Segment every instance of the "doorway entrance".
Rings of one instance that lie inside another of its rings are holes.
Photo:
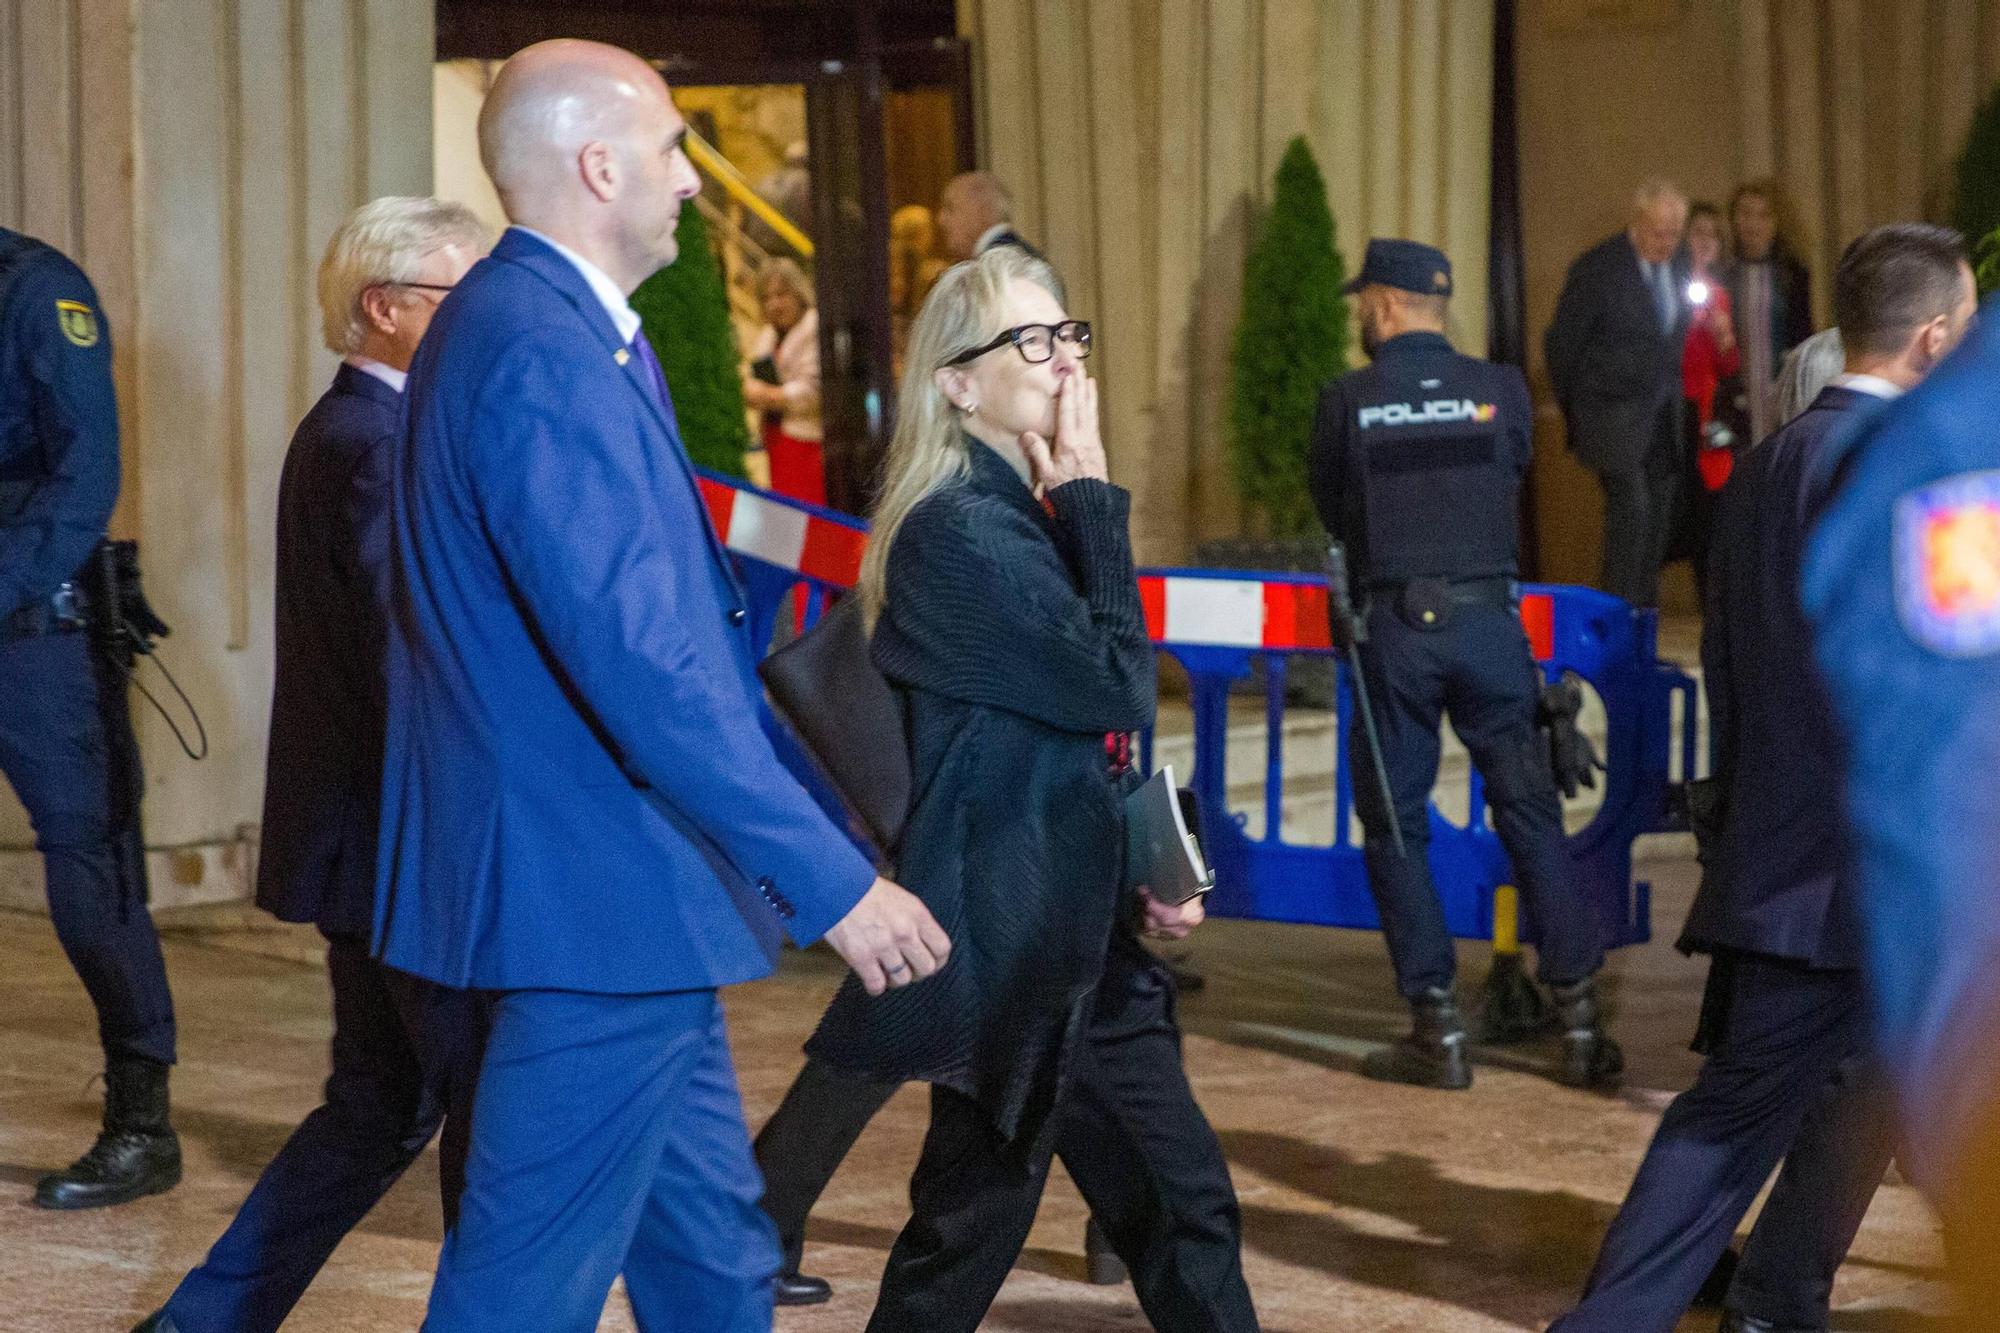
[[[623,45],[660,65],[702,143],[693,152],[704,179],[703,208],[722,258],[740,338],[759,327],[756,272],[767,257],[792,257],[810,276],[817,304],[827,502],[849,513],[865,513],[893,423],[896,374],[903,332],[940,264],[931,217],[945,181],[975,164],[970,57],[948,0],[832,0],[808,7],[765,0],[676,4],[670,16],[632,0],[552,5],[519,0],[438,0],[438,60],[498,61],[532,41],[576,35]]]

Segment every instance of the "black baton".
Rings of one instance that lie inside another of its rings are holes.
[[[1379,734],[1358,649],[1362,629],[1352,602],[1344,544],[1333,540],[1328,546],[1327,569],[1331,629],[1335,645],[1344,649],[1352,676],[1356,701],[1382,805],[1398,858],[1405,857],[1406,849],[1385,768]]]

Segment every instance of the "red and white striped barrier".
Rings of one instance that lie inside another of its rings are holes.
[[[703,474],[697,480],[716,530],[730,551],[843,589],[857,583],[867,528],[831,518],[747,486],[740,486]]]
[[[1217,577],[1171,572],[1141,572],[1138,583],[1150,639],[1164,646],[1209,647],[1289,651],[1330,649],[1327,589],[1323,581]],[[717,532],[732,552],[842,589],[856,583],[867,536],[866,528],[741,484],[702,474],[698,482]],[[1546,593],[1525,593],[1521,600],[1521,616],[1536,659],[1547,660],[1554,652],[1554,599]]]

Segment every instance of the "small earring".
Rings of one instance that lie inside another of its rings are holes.
[[[970,415],[974,413],[978,410],[978,406],[976,402],[962,404],[959,409],[963,414]]]

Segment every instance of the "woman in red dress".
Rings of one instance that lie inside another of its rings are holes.
[[[816,314],[811,284],[797,264],[787,258],[769,259],[758,272],[758,291],[766,323],[753,342],[743,385],[746,406],[763,414],[762,440],[770,466],[770,488],[781,495],[823,506],[826,502],[820,409],[821,376]]]
[[[1686,238],[1691,274],[1687,296],[1693,309],[1683,349],[1682,374],[1688,429],[1680,515],[1669,556],[1690,559],[1698,591],[1703,586],[1715,497],[1733,469],[1734,446],[1741,443],[1722,409],[1735,396],[1725,388],[1739,373],[1740,359],[1732,321],[1730,295],[1720,276],[1725,245],[1724,223],[1720,211],[1713,204],[1698,202],[1690,208]]]

